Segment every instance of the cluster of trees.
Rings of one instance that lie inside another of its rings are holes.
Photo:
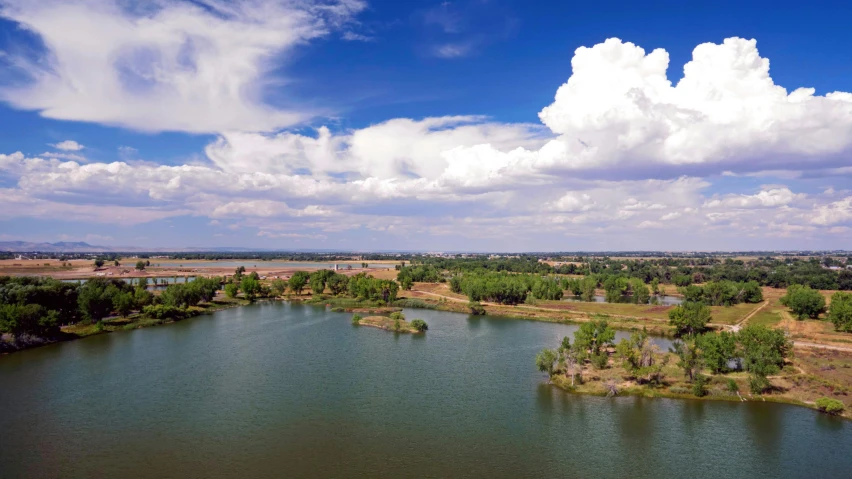
[[[0,277],[0,333],[8,333],[17,338],[32,336],[42,338],[53,338],[59,334],[61,326],[87,321],[94,324],[111,315],[126,316],[136,310],[157,318],[176,317],[185,312],[186,308],[213,299],[221,282],[220,278],[198,278],[188,283],[168,285],[158,297],[147,290],[148,278],[140,278],[136,285],[114,278],[92,278],[83,283],[66,283],[48,278],[24,277]]]
[[[698,396],[706,394],[705,386],[710,379],[701,373],[706,370],[713,374],[724,374],[740,367],[749,373],[749,386],[752,393],[759,394],[771,387],[768,377],[780,371],[792,346],[782,331],[759,325],[748,325],[738,333],[709,333],[689,335],[674,342],[670,351],[678,360],[677,366],[683,370],[686,380],[693,385],[693,393]],[[616,345],[614,341],[615,331],[604,321],[591,321],[582,325],[574,334],[574,343],[566,336],[557,349],[545,349],[536,356],[536,367],[552,376],[561,371],[570,377],[572,387],[581,375],[582,368],[587,364],[597,369],[608,369],[610,356],[619,361],[631,378],[640,384],[662,385],[665,377],[664,368],[668,364],[670,356],[663,353],[651,340],[646,330],[634,332],[629,339],[623,339]],[[736,383],[732,381],[732,392],[737,390]]]
[[[505,257],[490,259],[486,256],[466,258],[428,258],[417,260],[418,264],[430,265],[441,271],[445,270],[454,273],[475,272],[479,273],[490,272],[504,272],[550,274],[555,272],[549,264],[540,261],[537,256],[522,255],[517,257]]]
[[[78,285],[66,283],[47,278],[29,277],[0,277],[0,334],[7,333],[17,336],[30,335],[41,337],[50,337],[59,332],[60,325],[77,323],[81,317],[78,301]]]
[[[379,279],[375,278],[364,273],[360,273],[349,278],[346,288],[349,295],[360,300],[381,301],[387,303],[395,301],[399,290],[399,285],[396,281]]]
[[[672,350],[679,359],[678,366],[682,368],[688,381],[694,384],[693,392],[698,396],[704,395],[704,386],[708,379],[701,374],[706,369],[715,374],[723,374],[731,371],[731,365],[736,364],[749,373],[749,387],[752,393],[759,394],[771,387],[768,377],[780,371],[792,347],[791,343],[783,331],[759,325],[748,325],[737,333],[706,333],[702,335],[692,335],[675,342]]]
[[[515,274],[486,272],[482,273],[473,272],[455,276],[450,279],[450,290],[456,293],[467,295],[471,302],[486,301],[512,305],[526,302],[528,298],[546,300],[560,300],[563,295],[562,283],[559,279],[530,274]]]
[[[778,259],[767,257],[747,261],[728,258],[704,257],[687,259],[677,258],[624,260],[604,259],[589,259],[586,265],[576,268],[577,273],[591,274],[616,273],[640,279],[647,284],[655,279],[662,283],[683,287],[691,284],[725,280],[737,282],[755,281],[760,286],[783,288],[793,284],[807,285],[817,289],[829,289],[852,290],[852,269],[831,270],[826,266],[837,266],[837,261],[826,262],[829,258],[804,260],[797,258],[784,258]]]
[[[444,278],[440,270],[433,265],[428,264],[404,267],[404,266],[399,267],[399,272],[396,279],[404,290],[410,290],[414,282],[428,282],[435,283],[444,281]]]
[[[544,349],[536,357],[536,365],[539,370],[547,373],[551,376],[560,371],[564,371],[571,379],[573,387],[575,379],[579,377],[583,366],[587,362],[599,369],[606,368],[608,361],[607,348],[614,346],[615,330],[605,321],[591,321],[582,325],[574,334],[574,341],[572,345],[569,337],[564,337],[560,345],[556,350],[550,349]]]
[[[852,293],[837,292],[832,295],[827,319],[833,323],[837,331],[852,332]]]
[[[714,306],[730,306],[741,303],[758,303],[763,301],[763,295],[761,287],[756,281],[738,282],[727,280],[719,280],[717,281],[708,281],[703,286],[691,285],[679,288],[679,291],[683,294],[686,301],[702,302]]]

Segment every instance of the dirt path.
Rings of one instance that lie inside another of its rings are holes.
[[[730,326],[730,331],[734,332],[738,332],[746,323],[750,319],[764,308],[769,304],[769,300],[765,300],[760,306],[756,308],[742,319],[735,324]]]
[[[852,347],[838,346],[798,341],[793,341],[794,347],[815,348],[833,350],[847,352],[852,352]]]

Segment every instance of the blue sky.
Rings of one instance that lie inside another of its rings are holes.
[[[835,3],[751,2],[594,2],[283,0],[161,0],[154,2],[103,0],[0,0],[0,197],[7,206],[0,214],[0,240],[81,240],[96,244],[162,247],[219,246],[289,248],[461,250],[750,249],[847,249],[852,235],[852,81],[852,39],[846,26],[852,7]]]

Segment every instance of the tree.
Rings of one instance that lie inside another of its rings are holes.
[[[134,296],[129,292],[122,292],[117,294],[113,298],[113,306],[120,316],[126,317],[132,310],[134,306]]]
[[[108,287],[111,286],[110,282],[101,278],[94,278],[89,280],[80,287],[78,298],[78,303],[82,314],[94,324],[110,314],[113,308],[112,294],[112,290],[108,291]]]
[[[669,317],[670,323],[675,329],[676,336],[694,335],[705,330],[707,324],[711,318],[711,311],[709,307],[700,302],[685,302],[669,311]]]
[[[225,292],[226,296],[230,298],[234,298],[237,296],[238,292],[238,286],[234,283],[228,283],[225,287]]]
[[[675,341],[672,346],[671,352],[675,353],[679,359],[678,367],[682,368],[689,382],[693,382],[694,378],[703,368],[703,359],[694,339],[690,339],[683,341]]]
[[[349,277],[345,275],[336,273],[329,277],[327,281],[327,285],[328,287],[334,295],[339,295],[344,292],[345,292],[349,281]]]
[[[146,264],[144,261],[140,260],[138,261],[137,261],[135,265],[135,269],[141,271],[145,269],[146,268]]]
[[[836,330],[846,332],[852,332],[852,293],[837,292],[832,295],[828,313],[828,319],[833,323]]]
[[[697,337],[697,345],[700,350],[704,360],[704,364],[715,374],[722,373],[728,371],[728,367],[729,361],[735,357],[736,351],[736,338],[734,334],[726,332],[714,333],[710,332]]]
[[[840,414],[844,409],[844,405],[841,401],[834,399],[826,397],[822,397],[816,400],[815,404],[820,411],[830,414],[835,415]]]
[[[769,328],[765,326],[749,324],[738,333],[738,338],[743,350],[743,361],[745,370],[750,373],[749,386],[753,393],[761,393],[770,386],[767,376],[777,373],[783,365],[786,357],[792,346],[783,331]]]
[[[250,275],[242,279],[240,286],[247,300],[254,301],[257,297],[260,291],[260,282],[256,279]]]
[[[104,264],[105,263],[103,259],[97,258],[94,262],[95,269],[101,268]]]
[[[117,259],[115,260],[114,261],[114,266],[116,267],[120,267],[120,263]]]
[[[307,272],[301,271],[296,271],[291,277],[288,281],[288,285],[291,290],[298,295],[301,295],[302,290],[304,289],[308,282],[310,276]]]
[[[312,290],[314,294],[321,294],[324,292],[328,278],[329,278],[335,274],[333,271],[327,269],[324,269],[313,272],[309,277],[309,283]]]
[[[549,377],[553,376],[555,364],[557,359],[557,354],[554,350],[550,349],[543,349],[536,357],[536,365],[539,370],[543,372],[547,372]]]
[[[271,290],[274,296],[281,296],[285,291],[287,287],[287,283],[280,279],[274,279],[271,284]]]
[[[613,345],[615,334],[615,330],[611,328],[605,320],[600,321],[592,321],[582,324],[578,330],[574,332],[574,346],[583,358],[600,355],[602,348]]]
[[[797,284],[793,284],[788,287],[785,295],[779,300],[783,305],[789,307],[795,316],[800,320],[807,318],[811,318],[816,319],[825,309],[825,299],[819,291],[813,289],[809,286],[804,286]]]

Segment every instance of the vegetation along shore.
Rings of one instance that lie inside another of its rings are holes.
[[[710,258],[620,259],[573,257],[554,262],[532,257],[510,258],[413,258],[376,271],[318,269],[263,276],[240,265],[230,274],[213,276],[200,269],[182,283],[162,284],[154,289],[147,278],[122,279],[91,275],[85,282],[62,281],[46,276],[0,276],[0,353],[91,335],[162,324],[263,299],[303,301],[355,313],[351,323],[403,333],[423,333],[429,327],[420,319],[406,320],[401,308],[422,308],[581,325],[573,340],[566,337],[557,348],[544,350],[535,360],[552,384],[575,393],[659,396],[711,399],[777,401],[804,405],[850,418],[852,374],[852,297],[848,269],[826,269],[828,258],[787,260],[765,257],[743,260]],[[676,338],[671,350],[663,351],[653,345],[652,335]],[[615,329],[634,332],[629,340],[614,343]],[[137,271],[155,268],[146,261],[136,260]],[[107,261],[100,257],[91,264],[93,274]]]

